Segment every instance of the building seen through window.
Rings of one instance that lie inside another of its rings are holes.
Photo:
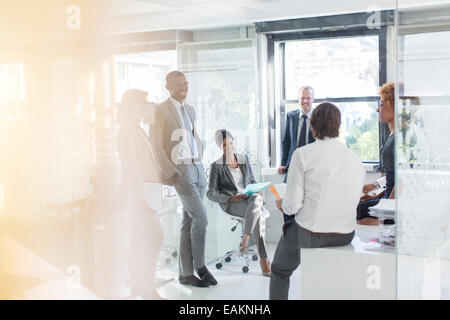
[[[315,89],[315,105],[324,101],[331,101],[340,109],[342,116],[342,123],[339,139],[359,155],[362,161],[379,161],[379,138],[378,119],[376,111],[378,104],[374,97],[378,95],[379,81],[379,59],[378,36],[359,36],[351,37],[289,41],[285,43],[284,58],[285,113],[298,108],[298,88],[307,84]]]

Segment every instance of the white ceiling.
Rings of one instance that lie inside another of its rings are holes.
[[[175,28],[192,30],[206,28],[249,24],[253,22],[338,14],[356,12],[367,12],[371,7],[376,6],[381,9],[392,9],[396,7],[396,0],[277,0],[100,0],[108,3],[104,11],[105,15],[112,18],[110,22],[114,21],[114,26],[109,26],[115,31],[119,32],[125,28],[131,31],[145,31],[171,29]],[[428,6],[437,4],[450,3],[448,0],[399,0],[397,5],[401,8],[419,6]]]
[[[396,0],[38,0],[16,0],[3,3],[0,12],[0,44],[8,44],[55,39],[65,39],[109,33],[124,33],[181,29],[192,31],[211,28],[215,29],[225,27],[249,25],[255,22],[339,14],[357,12],[366,12],[375,5],[381,9],[392,9],[396,7]],[[66,27],[68,18],[67,7],[71,4],[78,4],[81,8],[81,20],[82,28],[78,31],[71,31]],[[429,6],[437,4],[450,4],[450,0],[398,0],[399,7]]]

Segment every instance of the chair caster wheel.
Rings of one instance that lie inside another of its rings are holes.
[[[223,260],[225,260],[225,262],[230,262],[231,261],[231,257],[227,257]]]
[[[217,269],[221,269],[223,265],[221,264],[223,263],[217,263],[216,266]]]
[[[245,265],[242,269],[243,273],[247,273],[249,270],[250,269],[246,266]]]
[[[258,259],[258,257],[255,253],[252,257],[253,262],[254,261],[257,261]]]

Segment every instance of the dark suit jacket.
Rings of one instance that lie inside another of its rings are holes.
[[[282,144],[282,159],[281,166],[289,167],[292,156],[294,152],[297,148],[298,136],[299,118],[300,110],[299,109],[292,111],[288,112],[286,122],[286,128]],[[311,131],[312,130],[308,130],[307,140],[307,144],[315,141],[315,140]]]
[[[228,166],[225,162],[225,158],[223,156],[211,164],[209,187],[207,192],[207,196],[211,201],[218,202],[221,208],[226,212],[228,205],[228,201],[230,197],[238,192],[234,179]],[[249,184],[256,183],[248,157],[243,154],[235,154],[238,164],[243,176],[244,186],[245,187]]]
[[[174,162],[176,158],[177,146],[180,142],[181,137],[178,130],[184,127],[176,109],[176,108],[168,98],[166,101],[160,104],[155,107],[155,119],[154,123],[150,125],[150,139],[154,148],[157,160],[157,163],[162,176],[163,183],[167,185],[174,185],[175,181],[175,173],[181,176],[181,172],[177,169],[177,163]],[[195,123],[196,116],[194,108],[192,106],[185,104],[189,116],[193,124],[194,137],[196,141],[198,152],[198,158],[193,160],[197,162],[202,160],[202,144],[197,134]]]

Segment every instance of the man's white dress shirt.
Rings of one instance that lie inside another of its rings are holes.
[[[178,155],[178,160],[182,160],[194,158],[198,155],[198,151],[196,142],[194,137],[193,141],[194,145],[192,150],[193,150],[194,154],[192,155],[190,151],[191,149],[189,145],[189,143],[190,139],[184,139],[182,140],[188,144],[184,147],[183,152]],[[170,96],[169,97],[169,98],[173,105],[174,105],[182,125],[181,129],[186,129],[184,122],[184,119],[182,115],[181,108],[182,104]],[[194,129],[194,124],[188,114],[188,117],[191,122],[192,129],[193,127]],[[184,102],[183,101],[184,108],[185,106],[186,113],[188,112]]]
[[[286,191],[281,207],[286,215],[295,215],[296,222],[302,227],[312,232],[329,233],[350,233],[356,228],[356,210],[360,197],[365,175],[365,170],[358,156],[335,138],[326,138],[322,140],[318,139],[314,142],[296,150],[293,155],[289,169]]]

